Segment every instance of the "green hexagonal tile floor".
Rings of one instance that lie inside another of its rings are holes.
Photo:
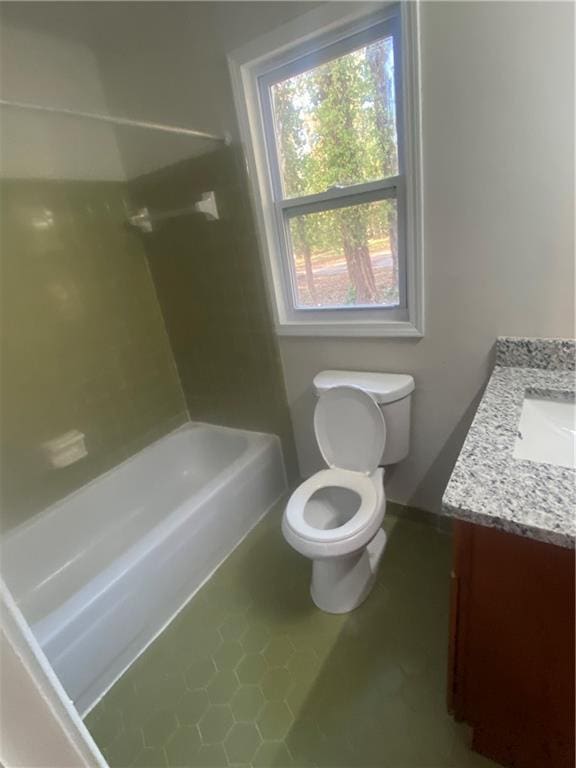
[[[362,607],[345,616],[328,615],[315,608],[309,596],[310,562],[293,551],[281,537],[281,506],[268,515],[86,718],[86,723],[112,768],[195,768],[232,766],[314,768],[489,768],[495,764],[468,751],[466,730],[452,721],[445,706],[450,538],[429,526],[404,518],[387,517],[388,545],[374,590]]]

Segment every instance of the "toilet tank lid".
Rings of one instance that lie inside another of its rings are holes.
[[[398,374],[374,372],[364,372],[340,370],[327,370],[319,373],[315,376],[313,381],[316,392],[319,395],[336,386],[350,386],[358,388],[372,395],[378,403],[383,404],[394,402],[407,396],[414,390],[415,384],[412,376],[405,374]]]

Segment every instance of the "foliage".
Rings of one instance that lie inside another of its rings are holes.
[[[386,38],[273,85],[272,91],[281,169],[285,195],[290,197],[318,193],[335,186],[347,186],[397,174],[397,148],[394,103],[393,51],[392,38]],[[297,217],[291,221],[290,229],[295,253],[304,259],[309,293],[316,302],[312,260],[315,253],[331,252],[345,257],[351,288],[351,303],[370,304],[378,301],[368,244],[370,238],[381,237],[395,227],[395,206],[389,202],[351,206],[321,213]]]

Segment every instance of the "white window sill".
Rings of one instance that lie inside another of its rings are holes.
[[[333,323],[308,323],[299,321],[297,322],[276,324],[275,329],[278,336],[323,337],[351,337],[360,338],[365,337],[412,338],[423,338],[422,330],[410,322],[406,321],[371,323],[355,323],[351,322]]]

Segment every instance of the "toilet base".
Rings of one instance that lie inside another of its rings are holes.
[[[387,541],[386,532],[381,528],[369,544],[360,551],[350,556],[313,560],[311,595],[316,606],[326,612],[336,614],[346,613],[355,609],[366,599],[372,588]]]

